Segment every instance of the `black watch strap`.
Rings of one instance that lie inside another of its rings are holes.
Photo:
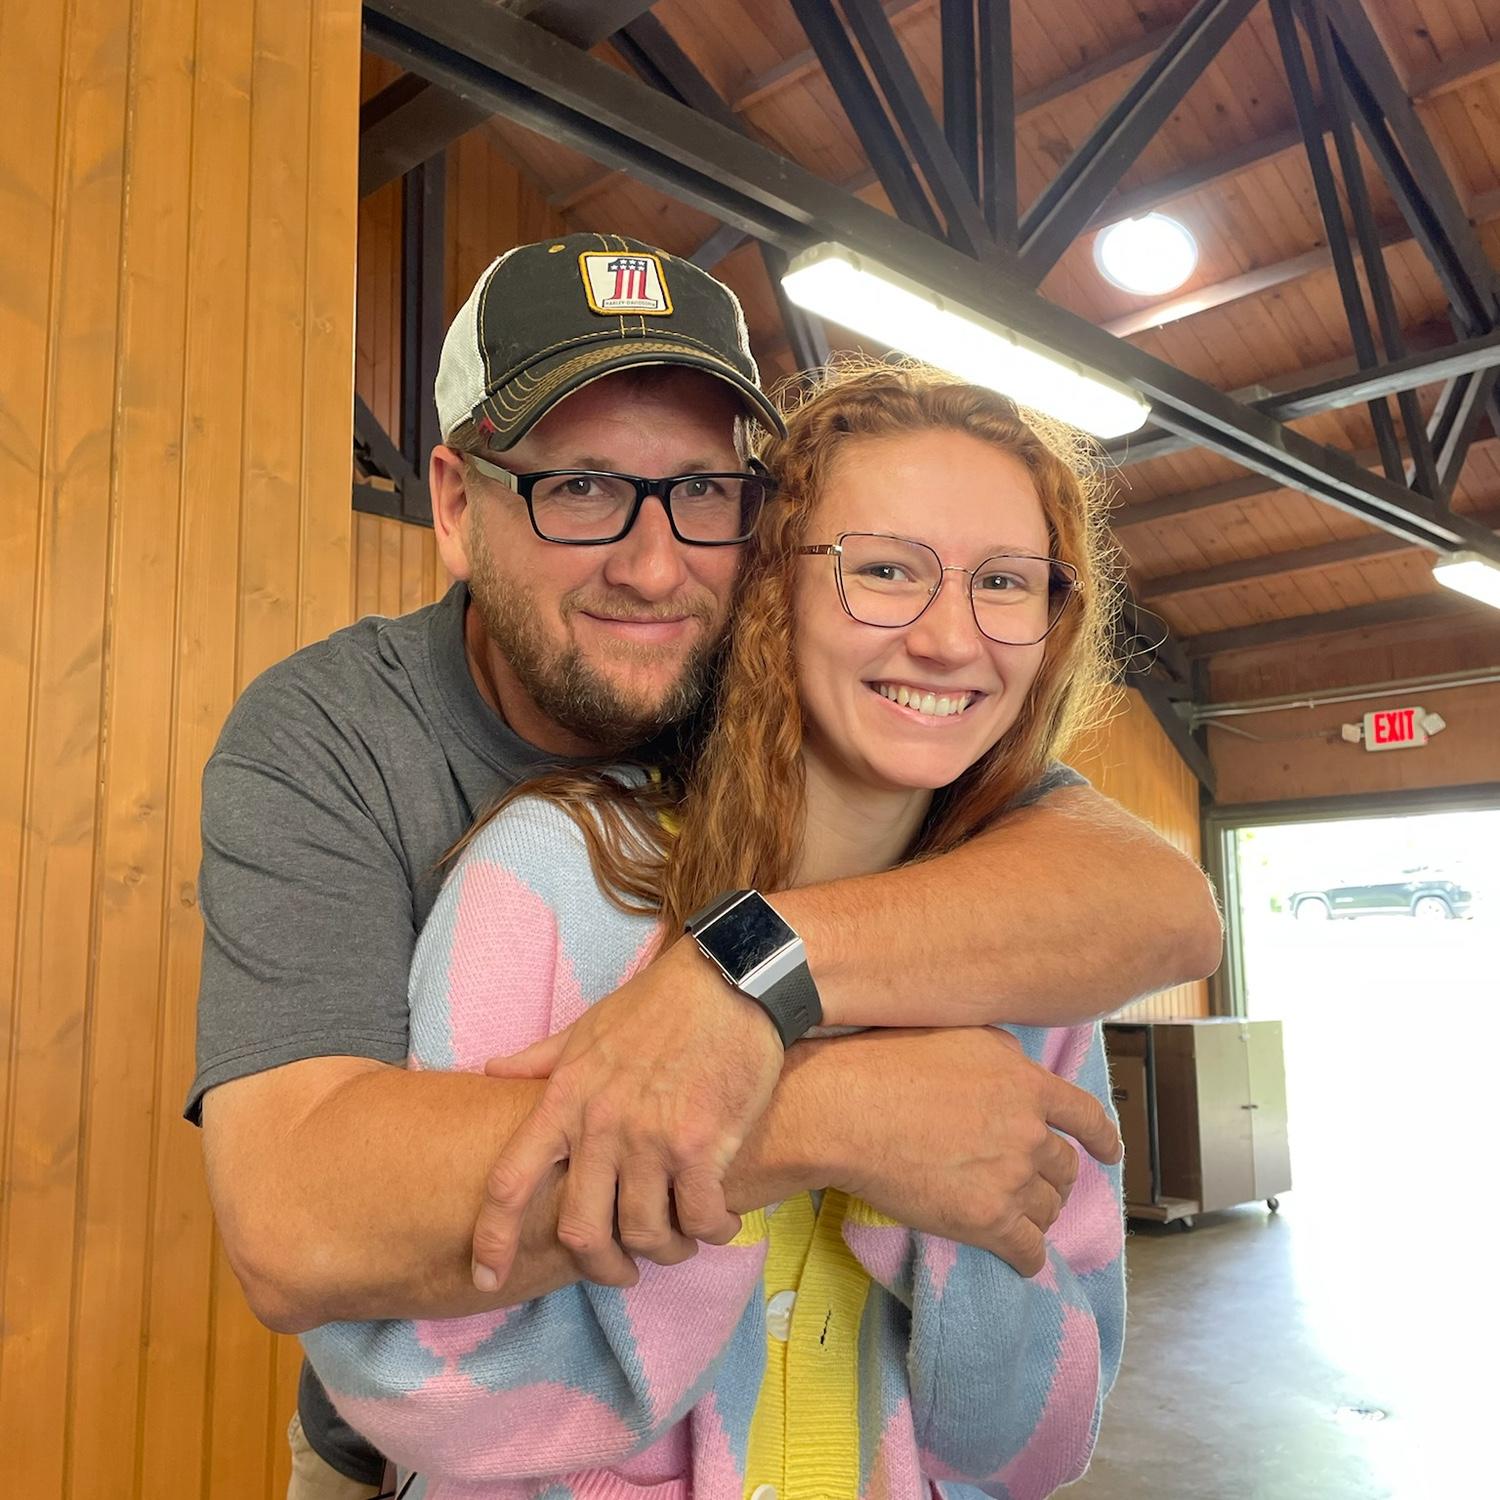
[[[764,1008],[775,1026],[784,1048],[788,1048],[822,1020],[821,1000],[808,967],[804,962],[778,980],[761,996],[748,996]]]

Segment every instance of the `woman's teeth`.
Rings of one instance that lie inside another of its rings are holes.
[[[950,697],[910,690],[906,687],[881,683],[872,685],[880,695],[903,706],[907,706],[920,713],[931,716],[949,716],[963,712],[971,702],[972,694],[964,693]]]

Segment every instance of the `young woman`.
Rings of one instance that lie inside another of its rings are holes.
[[[412,1066],[478,1070],[569,1025],[674,936],[692,911],[728,888],[774,889],[879,870],[961,844],[1042,780],[1057,755],[1108,699],[1111,571],[1097,486],[1081,450],[992,393],[922,368],[882,366],[836,370],[790,415],[788,436],[763,454],[780,488],[745,561],[740,607],[711,725],[680,792],[671,776],[558,774],[511,796],[468,839],[418,946],[410,988]],[[647,1263],[630,1289],[582,1283],[493,1314],[451,1320],[328,1325],[303,1337],[311,1360],[348,1420],[415,1478],[409,1500],[781,1497],[1046,1496],[1085,1469],[1122,1346],[1123,1278],[1119,1174],[1082,1156],[1077,1186],[1048,1237],[1048,1264],[1030,1280],[983,1251],[906,1229],[855,1196],[822,1183],[745,1218],[737,1239],[670,1268]],[[1098,1026],[1012,1030],[1029,1055],[1109,1102]],[[859,1047],[859,1036],[800,1045]]]

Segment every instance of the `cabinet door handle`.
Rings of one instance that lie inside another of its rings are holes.
[[[1254,1103],[1241,1104],[1241,1108],[1245,1110],[1255,1110],[1259,1108],[1259,1104]]]

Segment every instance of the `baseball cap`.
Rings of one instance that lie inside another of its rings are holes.
[[[728,287],[691,262],[622,236],[589,233],[569,235],[517,247],[496,258],[485,270],[446,333],[434,388],[440,426],[445,438],[466,419],[485,420],[493,430],[492,446],[502,450],[512,447],[555,403],[596,379],[619,370],[650,365],[674,365],[704,370],[734,387],[750,415],[780,434],[786,431],[779,415],[760,388],[740,302]]]

